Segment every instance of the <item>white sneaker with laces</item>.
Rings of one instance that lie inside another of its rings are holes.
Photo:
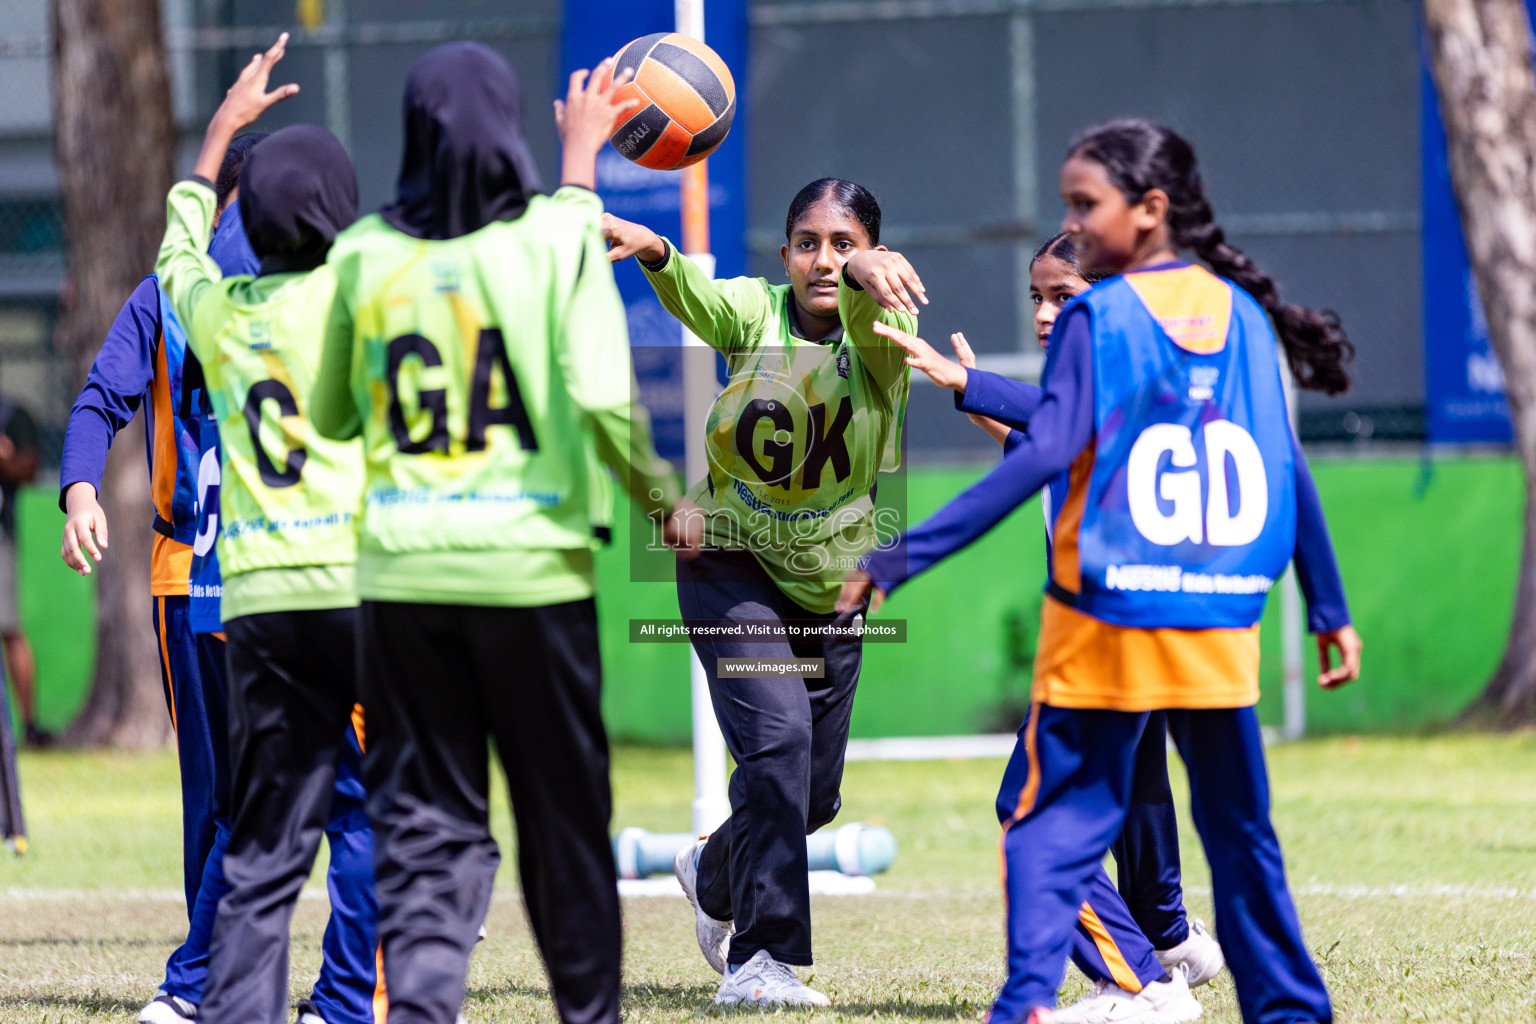
[[[1110,981],[1100,981],[1091,993],[1070,1006],[1057,1010],[1054,1017],[1056,1024],[1184,1024],[1197,1020],[1202,1012],[1201,1004],[1191,994],[1184,968],[1176,967],[1169,971],[1170,981],[1149,983],[1138,993],[1131,993]]]
[[[792,967],[775,961],[766,950],[758,950],[748,961],[732,971],[726,972],[714,1000],[715,1005],[753,1005],[764,1008],[777,1007],[824,1007],[830,1005],[830,1000],[822,993],[809,987],[800,981]]]
[[[144,1006],[136,1019],[137,1024],[186,1024],[197,1019],[198,1007],[184,999],[161,992],[152,1001]]]
[[[701,909],[697,893],[697,861],[707,841],[706,837],[679,850],[674,860],[674,874],[696,913],[696,938],[707,963],[718,973],[723,975],[726,970],[726,960],[734,930],[734,922],[714,919]]]
[[[1187,971],[1189,988],[1196,988],[1213,980],[1221,971],[1225,965],[1224,955],[1218,942],[1201,920],[1190,920],[1189,933],[1184,941],[1167,950],[1155,951],[1155,955],[1166,971],[1172,972],[1176,966],[1183,966]]]

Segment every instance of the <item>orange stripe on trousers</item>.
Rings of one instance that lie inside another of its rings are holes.
[[[1101,920],[1086,900],[1079,911],[1079,919],[1092,937],[1116,984],[1128,992],[1137,993],[1142,990],[1142,983],[1131,968]]]
[[[173,733],[178,733],[175,700],[175,694],[166,637],[165,596],[156,597],[159,626],[159,640],[162,668],[168,695],[168,703],[172,721]]]

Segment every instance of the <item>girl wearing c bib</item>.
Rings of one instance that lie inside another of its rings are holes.
[[[1277,334],[1300,385],[1336,394],[1346,388],[1350,347],[1336,316],[1280,302],[1273,282],[1229,244],[1213,220],[1191,147],[1171,130],[1143,121],[1119,121],[1089,131],[1075,140],[1062,171],[1066,223],[1085,267],[1114,275],[1069,304],[1054,328],[1041,399],[1025,437],[993,472],[848,581],[839,606],[853,606],[876,587],[875,604],[906,580],[978,538],[1061,471],[1070,473],[1066,500],[1055,510],[1051,575],[1043,608],[1031,722],[1016,757],[1027,768],[1003,842],[1009,905],[1009,977],[992,1011],[993,1024],[1049,1023],[1080,904],[1127,812],[1135,749],[1151,713],[1160,710],[1189,769],[1193,815],[1211,864],[1219,939],[1233,972],[1244,1020],[1272,1024],[1332,1021],[1328,995],[1301,935],[1272,824],[1258,722],[1258,625],[1268,590],[1294,556],[1320,649],[1325,689],[1358,677],[1360,651],[1303,458],[1290,432],[1274,348]],[[1176,248],[1191,249],[1224,277],[1178,259]],[[1343,663],[1329,668],[1333,647]]]

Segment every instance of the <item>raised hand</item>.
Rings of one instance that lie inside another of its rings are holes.
[[[847,262],[845,269],[851,279],[868,292],[886,309],[907,312],[915,316],[919,313],[917,303],[928,304],[925,289],[918,274],[903,255],[881,248],[856,252]]]
[[[965,367],[942,356],[921,338],[878,321],[871,326],[875,333],[890,340],[907,353],[906,364],[924,373],[937,385],[964,393],[967,380],[967,371]]]
[[[298,93],[301,88],[292,82],[267,91],[271,70],[284,56],[289,35],[285,31],[267,51],[254,55],[228,90],[225,98],[210,120],[201,152],[194,167],[194,174],[211,182],[216,179],[229,143],[240,131],[256,121],[273,105]]]
[[[596,188],[596,155],[621,121],[641,105],[638,98],[619,99],[619,90],[633,78],[633,70],[626,68],[617,75],[611,74],[613,59],[608,57],[592,71],[578,70],[570,76],[566,99],[554,101],[556,125],[562,142],[562,184]]]

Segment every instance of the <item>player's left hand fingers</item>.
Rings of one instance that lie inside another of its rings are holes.
[[[899,301],[881,272],[877,269],[870,272],[866,280],[862,282],[864,288],[882,308],[891,309],[900,308]]]
[[[565,136],[566,127],[565,122],[566,105],[564,101],[560,99],[553,100],[554,114],[557,130],[557,135],[563,140]]]
[[[586,81],[590,73],[588,69],[577,69],[570,74],[568,85],[567,102],[574,101],[582,95]]]
[[[925,287],[916,271],[905,257],[897,254],[893,264],[894,271],[904,284],[921,303],[928,304]]]
[[[883,266],[875,275],[881,286],[882,296],[888,296],[891,301],[882,303],[888,309],[907,312],[912,315],[917,315],[917,308],[901,275],[889,266]]]

